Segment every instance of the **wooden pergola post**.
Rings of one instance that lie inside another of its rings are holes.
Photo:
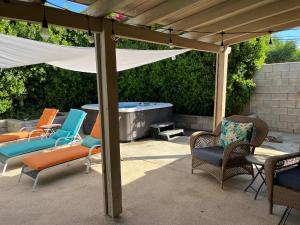
[[[231,52],[231,48],[229,47],[225,47],[224,51],[217,53],[216,58],[216,67],[215,88],[215,94],[214,109],[213,130],[215,129],[225,116],[226,96],[227,78],[228,60],[228,56]]]
[[[112,22],[105,20],[103,22],[103,32],[95,34],[95,45],[96,53],[97,75],[99,111],[101,114],[102,125],[101,129],[102,131],[102,169],[104,201],[104,209],[106,214],[112,217],[116,217],[120,215],[122,211],[122,199],[121,176],[120,156],[119,133],[119,123],[118,100],[117,75],[116,64],[116,56],[115,41],[112,40]]]

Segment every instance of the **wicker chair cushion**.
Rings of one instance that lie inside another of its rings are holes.
[[[224,119],[222,122],[221,128],[220,143],[220,144],[224,149],[230,144],[237,141],[250,141],[251,139],[253,128],[253,123],[244,123],[236,122]]]
[[[296,191],[300,191],[300,166],[287,170],[277,173],[276,182],[276,184],[290,188],[296,190]]]
[[[207,162],[216,166],[221,166],[222,164],[223,153],[224,149],[222,147],[218,146],[211,146],[213,147],[198,148],[194,148],[192,151],[192,156],[196,157]]]

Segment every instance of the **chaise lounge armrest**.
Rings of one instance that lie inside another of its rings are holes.
[[[31,130],[28,137],[28,140],[29,142],[32,137],[36,137],[35,134],[37,133],[41,135],[37,135],[43,137],[43,135],[46,135],[45,131],[42,129],[33,129],[35,130]]]
[[[36,127],[22,127],[19,131],[21,132],[27,130],[29,131],[34,129]]]
[[[93,153],[93,149],[94,150],[101,147],[102,146],[100,143],[99,145],[95,145],[90,148],[89,147],[89,152],[88,156],[90,157]]]
[[[77,136],[69,136],[67,137],[61,137],[57,139],[55,143],[55,147],[57,147],[60,142],[64,140],[68,140],[71,139],[70,143],[71,142],[72,142],[76,140]]]
[[[191,150],[194,148],[201,148],[206,147],[213,146],[217,144],[217,141],[219,134],[211,133],[203,131],[199,131],[193,133],[190,138],[190,146]]]

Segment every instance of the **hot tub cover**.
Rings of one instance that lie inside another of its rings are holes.
[[[0,34],[0,68],[10,68],[45,63],[62,68],[75,71],[92,73],[96,73],[95,49],[87,47],[78,47],[64,46],[46,43],[17,37]],[[168,58],[174,57],[177,55],[190,51],[189,49],[171,50],[144,50],[122,49],[116,49],[117,72],[137,67],[159,61]]]

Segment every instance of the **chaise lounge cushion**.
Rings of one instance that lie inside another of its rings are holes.
[[[90,135],[89,135],[84,138],[82,143],[80,144],[88,148],[91,148],[96,145],[101,145],[101,144],[100,140],[95,138]]]
[[[28,138],[29,138],[30,132],[31,131],[21,131],[19,132],[14,132],[3,134],[0,135],[0,143],[2,143],[12,141]],[[31,137],[35,137],[39,136],[44,133],[41,129],[41,132],[35,132],[31,134]]]
[[[192,149],[192,156],[196,157],[207,162],[216,166],[221,166],[222,164],[223,153],[224,149],[220,146],[212,146],[214,147],[196,148]]]
[[[51,122],[53,122],[55,118],[57,113],[58,113],[58,110],[54,108],[45,108],[39,120],[36,124],[35,127],[36,129],[40,129],[43,125],[49,125],[53,123]]]
[[[10,144],[6,146],[0,147],[0,154],[1,154],[7,157],[12,157],[21,155],[36,151],[43,150],[49,148],[55,147],[55,144],[60,145],[68,144],[68,143],[72,141],[72,139],[64,139],[59,141],[59,142],[51,136],[50,138],[19,143]],[[61,130],[68,131],[70,135],[75,136],[76,136],[84,119],[86,115],[85,111],[79,110],[71,109],[61,129]],[[56,134],[55,132],[54,137]]]
[[[300,191],[300,166],[287,170],[277,173],[276,182],[276,184],[280,185],[293,189],[297,191]]]
[[[4,146],[0,148],[0,153],[8,157],[11,157],[20,155],[25,154],[43,149],[54,147],[56,140],[51,138],[46,139],[38,140],[33,141],[20,143],[16,143]]]
[[[61,128],[61,130],[70,131],[70,136],[73,136],[78,133],[79,130],[86,115],[86,113],[85,112],[81,110],[71,109],[69,114],[68,115]]]
[[[67,137],[69,136],[71,132],[70,131],[66,131],[61,129],[58,129],[51,137],[54,139],[58,139],[60,138]]]
[[[91,136],[97,139],[100,139],[101,141],[102,137],[100,129],[101,126],[100,121],[100,116],[98,115],[97,117],[94,125],[90,135]]]
[[[88,156],[89,150],[89,149],[81,145],[76,145],[78,146],[72,146],[45,153],[41,153],[29,156],[23,159],[22,162],[29,167],[35,170],[40,171],[44,169],[64,163],[70,161],[82,158]],[[91,153],[95,154],[100,152],[102,148],[97,148]]]

